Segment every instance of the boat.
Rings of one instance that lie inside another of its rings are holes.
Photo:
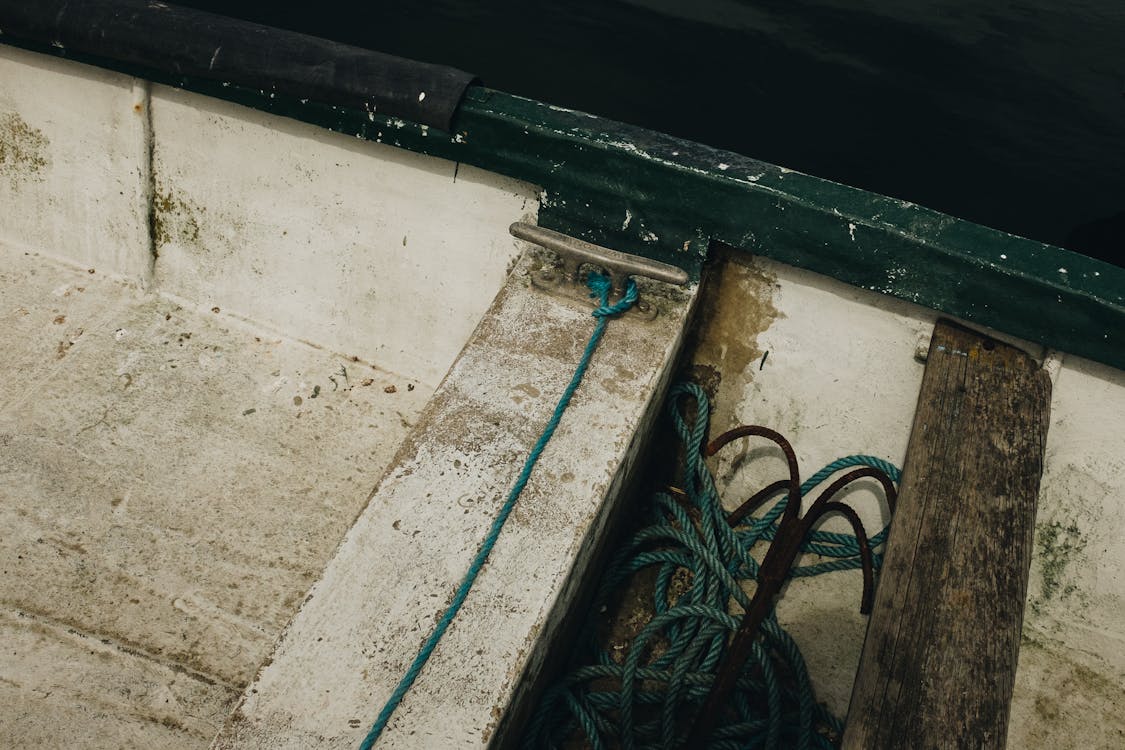
[[[0,737],[5,747],[163,748],[516,747],[588,614],[599,572],[638,517],[638,497],[670,459],[669,398],[686,378],[710,405],[707,468],[727,512],[774,480],[800,481],[845,456],[864,456],[894,472],[898,506],[870,472],[845,495],[869,537],[892,524],[868,624],[859,551],[849,571],[789,581],[774,614],[801,650],[818,704],[846,722],[843,747],[1116,747],[1125,741],[1120,692],[1125,673],[1125,269],[903,202],[651,131],[483,87],[471,75],[156,1],[0,3],[0,311],[4,394],[0,399],[0,562]],[[856,531],[839,516],[820,527],[832,534]]]

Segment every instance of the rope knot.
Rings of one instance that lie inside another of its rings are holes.
[[[610,277],[604,274],[592,273],[588,275],[587,284],[591,291],[590,297],[599,299],[599,305],[592,313],[593,317],[602,318],[611,317],[624,312],[634,305],[639,297],[636,283],[632,278],[628,279],[624,295],[621,300],[612,305],[607,304],[612,285]]]

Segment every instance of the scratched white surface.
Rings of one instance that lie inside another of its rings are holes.
[[[60,747],[82,734],[88,747],[199,747],[208,743],[356,516],[418,413],[500,285],[519,249],[505,231],[510,222],[534,216],[536,207],[521,184],[462,168],[453,182],[453,164],[372,144],[240,108],[164,91],[152,116],[149,85],[95,68],[0,45],[0,376],[0,515],[7,531],[0,543],[0,640],[9,646],[0,659],[0,746]],[[149,169],[150,146],[160,169]]]
[[[0,44],[0,172],[0,240],[35,251],[62,253],[75,262],[142,283],[148,274],[146,85],[127,76]]]
[[[163,231],[158,232],[157,282],[161,288],[207,307],[215,305],[266,326],[419,377],[433,387],[440,381],[503,282],[518,251],[506,228],[521,217],[534,222],[538,204],[531,186],[467,166],[366,141],[184,91],[156,85],[153,92],[155,203]]]
[[[49,747],[67,744],[87,716],[99,746],[199,747],[211,740],[241,688],[250,680],[340,541],[431,391],[416,379],[354,363],[340,355],[254,330],[221,314],[197,312],[159,295],[146,294],[96,274],[0,245],[0,377],[6,385],[0,396],[0,614],[6,647],[0,660],[0,743],[5,747]]]
[[[94,747],[187,747],[204,745],[286,618],[287,576],[311,582],[321,572],[314,558],[264,575],[264,599],[246,593],[240,615],[234,588],[202,595],[218,578],[200,533],[237,538],[244,528],[266,529],[255,504],[288,496],[295,516],[327,508],[339,535],[366,498],[365,489],[336,502],[300,502],[292,494],[303,464],[277,458],[245,459],[263,448],[257,432],[241,441],[234,427],[253,404],[241,403],[248,387],[308,396],[314,381],[292,373],[316,372],[323,392],[332,388],[326,377],[356,355],[395,385],[417,378],[413,404],[367,419],[382,397],[343,415],[322,411],[324,423],[307,433],[288,430],[280,410],[268,417],[294,446],[337,458],[357,455],[356,440],[393,447],[476,324],[517,251],[504,229],[536,208],[531,188],[497,177],[450,164],[352,139],[182,92],[159,89],[153,110],[158,259],[149,252],[146,87],[128,77],[0,46],[0,128],[19,154],[0,172],[0,240],[6,261],[0,297],[4,431],[0,461],[6,468],[1,508],[13,531],[3,543],[2,640],[18,645],[0,659],[0,737],[10,745],[51,746],[82,723]],[[1120,687],[1125,678],[1125,374],[1062,354],[1055,362],[1055,390],[1009,746],[1114,747],[1125,744]],[[791,434],[806,471],[856,449],[901,461],[922,366],[912,358],[935,313],[764,261],[760,269],[777,276],[770,295],[780,314],[758,338],[769,359],[723,375],[739,382],[732,414]],[[806,650],[819,693],[836,712],[844,712],[862,636],[857,580],[844,576],[791,585],[780,610]],[[188,524],[171,498],[199,495],[171,466],[205,447],[151,439],[164,407],[186,394],[208,394],[190,407],[196,434],[216,437],[207,457],[256,487],[215,506],[211,530]],[[419,636],[414,632],[387,662],[363,701],[292,703],[277,715],[302,726],[324,704],[329,719],[366,725],[388,681]],[[479,484],[482,459],[514,472],[510,457],[532,429],[518,422],[485,453],[467,443],[449,464]],[[521,646],[492,636],[509,627],[504,587],[492,588],[497,604],[460,643],[472,655],[480,643],[516,664]],[[126,492],[141,477],[160,489],[175,520],[171,543]],[[578,450],[551,478],[592,488],[609,470]],[[507,414],[540,414],[547,391],[529,378],[505,391]],[[640,374],[619,361],[622,371],[594,379],[625,409],[637,392],[611,390],[614,382],[635,383]],[[204,339],[236,364],[237,383],[210,380],[217,353],[201,351]],[[353,463],[338,466],[324,487],[374,484]],[[542,497],[527,522],[581,520]],[[456,514],[479,527],[487,515],[474,495],[456,496]],[[445,592],[466,551],[462,544],[427,584]],[[556,385],[560,376],[521,348],[512,360]],[[447,717],[415,699],[405,715],[440,726]],[[438,660],[455,688],[478,670]],[[487,691],[466,697],[472,711],[496,706]],[[533,568],[513,590],[521,597],[544,576]],[[161,334],[173,335],[176,356],[160,363]],[[105,293],[105,275],[125,277],[134,285]],[[876,504],[863,502],[865,520],[874,528],[882,520]],[[148,378],[150,404],[129,406]],[[534,535],[511,553],[539,554]],[[440,607],[436,603],[415,620],[420,632]],[[139,363],[157,368],[138,381],[130,368]],[[287,555],[310,551],[285,535]],[[595,409],[576,411],[601,429]],[[132,346],[141,359],[114,359]],[[551,329],[532,329],[536,345]],[[328,533],[316,554],[331,553]],[[339,442],[325,454],[324,434]]]
[[[519,266],[419,420],[418,426],[284,637],[272,659],[246,693],[215,748],[351,748],[358,744],[443,610],[578,361],[593,324],[589,306],[549,296],[528,286],[528,259]],[[584,380],[533,473],[488,562],[458,616],[387,727],[378,748],[487,747],[529,664],[537,669],[537,644],[556,625],[551,613],[571,571],[587,565],[581,551],[601,529],[622,473],[635,456],[637,427],[651,414],[681,338],[692,295],[677,295],[652,323],[626,317],[612,322]]]

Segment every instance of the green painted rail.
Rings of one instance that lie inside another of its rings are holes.
[[[186,79],[158,70],[141,70],[119,63],[70,55],[71,59],[107,67],[300,120],[354,136],[458,161],[542,186],[540,224],[603,245],[680,265],[696,275],[713,240],[1054,348],[1125,369],[1125,270],[1060,248],[997,231],[918,206],[654,132],[480,87],[471,88],[455,117],[453,134],[401,120],[200,80]],[[47,54],[58,51],[20,44]]]

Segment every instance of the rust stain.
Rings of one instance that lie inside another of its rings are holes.
[[[84,329],[79,328],[68,334],[66,338],[58,342],[56,350],[56,359],[63,359],[70,349],[84,333]]]
[[[783,315],[774,304],[776,276],[756,267],[752,260],[728,254],[718,260],[704,289],[692,360],[693,371],[708,375],[703,385],[712,397],[712,424],[716,430],[725,430],[735,424],[734,414],[742,385],[753,377],[739,375],[752,372],[764,353],[758,344],[758,337]]]
[[[14,189],[22,182],[41,180],[43,171],[49,166],[50,162],[47,156],[48,140],[42,131],[32,127],[15,112],[0,114],[0,176],[7,177]]]

